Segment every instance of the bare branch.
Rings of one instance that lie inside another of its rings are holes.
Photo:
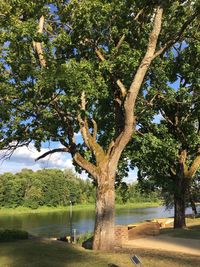
[[[89,149],[91,149],[89,143],[88,139],[88,135],[86,127],[86,119],[82,119],[81,114],[78,114],[77,118],[79,123],[81,133],[84,141],[86,145]],[[86,105],[85,94],[84,90],[81,95],[81,101],[80,105],[81,111],[85,111]]]
[[[183,24],[180,30],[173,38],[168,40],[159,50],[155,52],[154,57],[154,58],[160,55],[161,54],[174,44],[181,38],[185,30],[188,26],[197,16],[197,12],[194,13],[194,14],[189,17],[187,21]]]
[[[93,119],[92,118],[93,128],[93,139],[96,140],[97,134],[97,124],[95,120]]]
[[[125,38],[125,34],[123,34],[118,43],[116,46],[116,48],[118,51],[123,42]]]
[[[85,112],[86,106],[86,101],[85,92],[83,91],[81,95],[81,110],[84,110]]]
[[[144,133],[140,132],[142,131],[136,130],[135,132],[137,135],[144,136]]]
[[[138,97],[138,99],[141,99],[139,100],[144,102],[142,103],[145,103],[147,107],[148,106],[153,107],[153,102],[155,99],[159,94],[160,93],[156,93],[151,99],[152,100],[148,101]],[[139,113],[137,117],[139,117],[145,112],[146,108],[145,106]]]
[[[138,20],[139,16],[144,12],[144,8],[142,8],[136,15],[134,18],[135,21]]]
[[[117,85],[119,86],[123,99],[126,95],[127,93],[127,91],[124,85],[121,81],[121,80],[118,79],[117,81]]]
[[[98,57],[102,62],[106,60],[104,56],[99,49],[96,48],[95,51]]]
[[[37,42],[33,41],[33,46],[38,56],[41,67],[45,67],[46,65],[46,61],[43,54],[43,51],[41,42]],[[37,32],[39,33],[43,33],[44,24],[44,20],[45,20],[44,16],[41,16],[39,20],[39,28]]]
[[[163,118],[169,123],[174,126],[174,123],[170,120],[168,116],[166,116],[166,115],[162,109],[160,109],[160,112]]]
[[[67,148],[59,148],[51,150],[50,150],[46,152],[34,160],[36,161],[41,160],[39,159],[45,158],[45,157],[54,153],[61,152],[69,152],[69,149]]]

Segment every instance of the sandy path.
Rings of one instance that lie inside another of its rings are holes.
[[[164,235],[159,236],[142,238],[127,241],[123,243],[123,248],[142,248],[160,250],[175,252],[185,253],[200,256],[200,240],[190,239],[178,238],[170,237],[167,235],[162,234]]]

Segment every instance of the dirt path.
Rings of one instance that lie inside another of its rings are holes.
[[[123,243],[123,248],[142,248],[159,250],[184,253],[200,256],[200,240],[191,239],[179,238],[170,237],[170,236],[164,234],[160,236],[141,238],[127,241]]]

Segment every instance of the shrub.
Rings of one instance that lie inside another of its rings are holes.
[[[77,238],[77,242],[78,244],[82,244],[83,242],[87,240],[93,236],[93,233],[89,232],[84,232],[86,233],[80,234]]]
[[[0,229],[0,242],[12,241],[17,240],[28,239],[28,232],[19,230],[9,229]]]

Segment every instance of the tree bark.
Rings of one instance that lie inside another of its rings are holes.
[[[177,196],[175,193],[174,200],[174,228],[184,228],[186,227],[185,214],[185,199],[184,195],[182,196]]]
[[[115,240],[115,191],[114,187],[115,179],[112,177],[110,177],[109,173],[103,173],[105,174],[101,174],[98,180],[97,190],[96,205],[96,210],[95,227],[94,232],[93,249],[95,250],[108,251],[113,249]]]
[[[186,178],[184,177],[183,173],[179,175],[177,175],[176,180],[175,190],[174,197],[174,228],[184,228],[186,227],[185,212],[186,206],[187,188]]]

